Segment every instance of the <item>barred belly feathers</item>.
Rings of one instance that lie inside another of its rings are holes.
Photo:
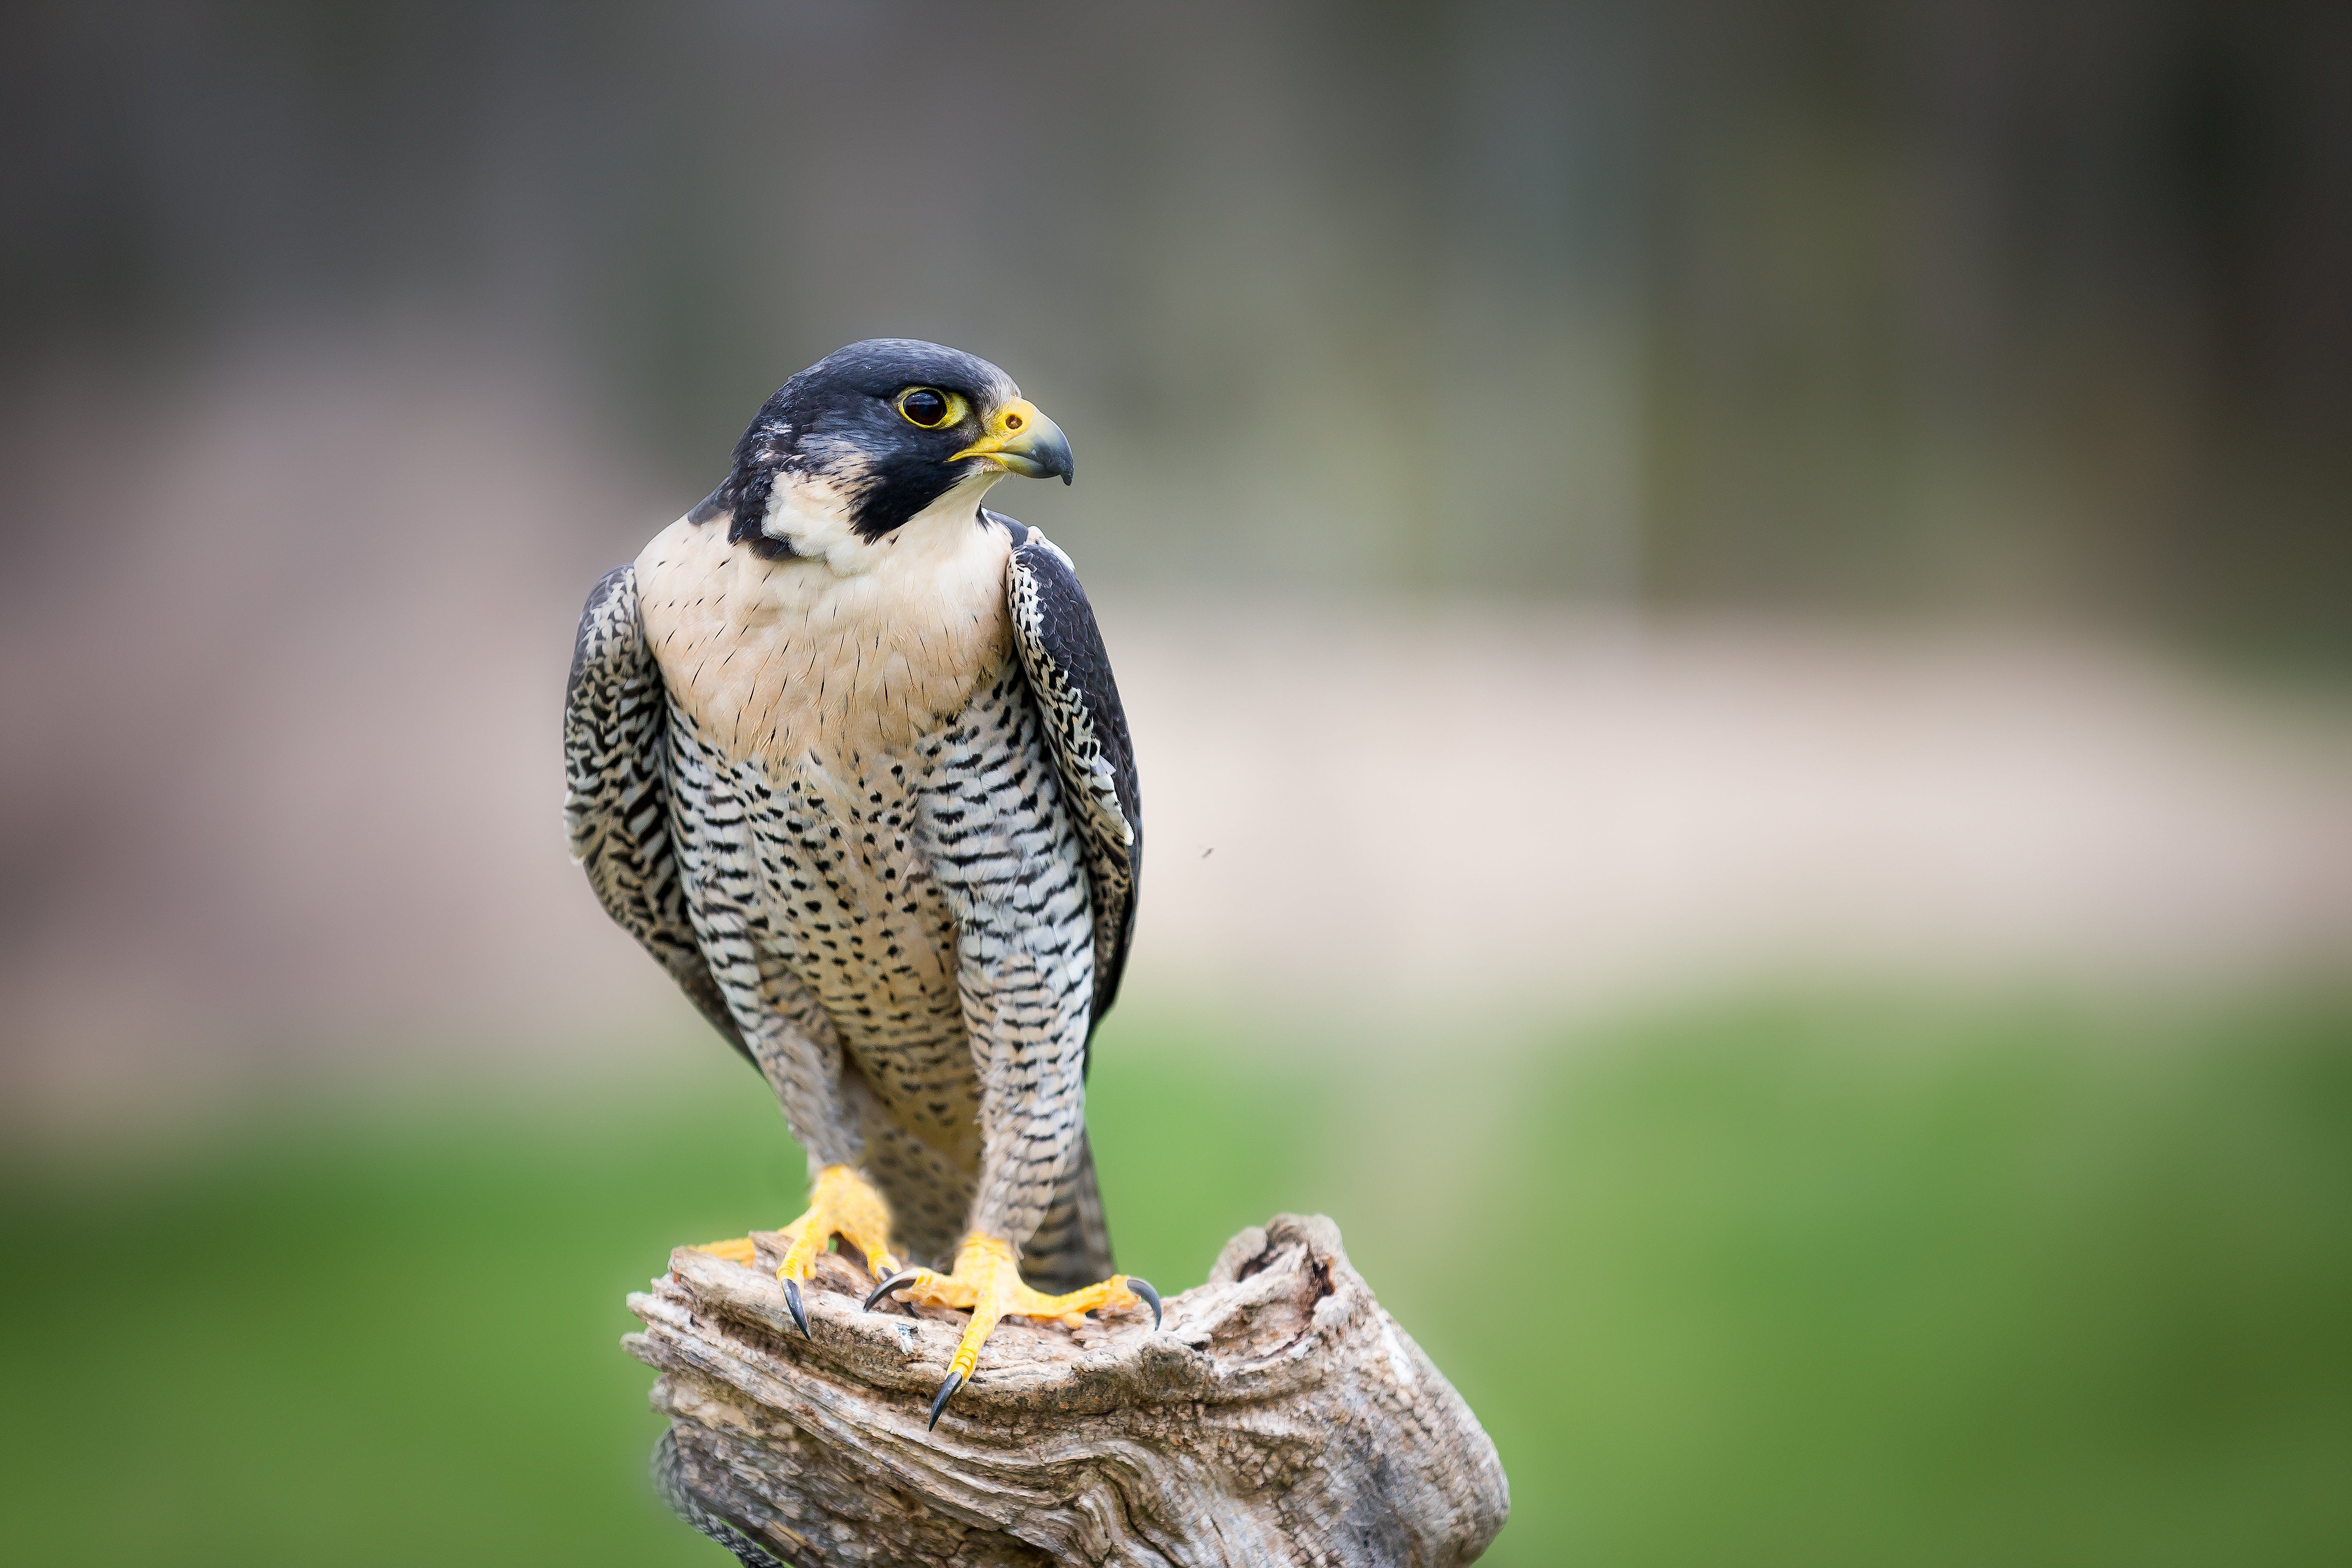
[[[1025,1237],[1040,1224],[1076,1130],[1056,1123],[1081,1071],[1094,971],[1087,888],[1030,695],[1012,649],[1003,584],[1012,536],[964,516],[921,515],[893,534],[871,569],[842,577],[822,560],[768,561],[733,551],[717,531],[681,521],[656,538],[636,563],[644,632],[673,694],[668,760],[684,876],[697,889],[696,931],[738,1014],[799,1023],[747,1037],[815,1159],[866,1167],[890,1202],[902,1250],[945,1262],[972,1210],[983,1099],[992,1121],[1040,1117],[983,1206],[1009,1232]],[[959,996],[958,955],[964,948],[997,979],[986,994]],[[792,1106],[793,1084],[836,1081],[841,1092]],[[984,1079],[973,1071],[976,1041],[993,1044]]]

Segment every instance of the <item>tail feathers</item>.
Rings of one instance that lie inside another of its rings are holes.
[[[686,1482],[683,1461],[674,1430],[665,1432],[657,1441],[653,1458],[653,1471],[656,1490],[683,1521],[734,1554],[743,1568],[792,1568],[790,1564],[771,1552],[745,1521],[715,1511],[696,1497]]]
[[[1082,1136],[1079,1151],[1042,1224],[1024,1249],[1022,1271],[1035,1289],[1054,1293],[1071,1291],[1103,1279],[1116,1271],[1113,1254],[1089,1144]]]

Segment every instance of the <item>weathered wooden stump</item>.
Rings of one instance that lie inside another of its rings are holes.
[[[1228,1242],[1205,1284],[1170,1298],[1159,1333],[1145,1314],[1121,1313],[1076,1330],[1009,1319],[987,1343],[978,1373],[929,1432],[926,1410],[957,1342],[964,1314],[939,1309],[859,1309],[871,1280],[850,1257],[828,1253],[805,1300],[813,1339],[794,1331],[773,1269],[781,1251],[761,1237],[761,1269],[681,1248],[668,1275],[629,1302],[646,1327],[624,1343],[660,1373],[652,1402],[673,1421],[656,1453],[656,1476],[678,1512],[752,1565],[1223,1564],[1440,1565],[1476,1558],[1505,1522],[1508,1488],[1495,1449],[1464,1401],[1351,1269],[1328,1217],[1282,1215]]]

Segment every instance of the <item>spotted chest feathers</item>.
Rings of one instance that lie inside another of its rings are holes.
[[[1003,530],[977,521],[971,505],[941,504],[877,542],[826,541],[823,554],[772,559],[730,542],[724,525],[678,521],[655,538],[638,558],[637,575],[645,634],[677,705],[730,761],[805,759],[808,765],[848,776],[866,773],[879,757],[901,756],[961,709],[1013,658],[1003,583],[1012,541]]]

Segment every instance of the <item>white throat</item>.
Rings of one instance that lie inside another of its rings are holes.
[[[1004,473],[994,469],[960,480],[897,529],[877,540],[864,540],[855,531],[849,500],[839,489],[815,476],[779,474],[771,491],[761,533],[787,544],[797,557],[823,562],[837,577],[860,574],[908,552],[925,555],[953,545],[961,534],[975,528],[981,499]]]

